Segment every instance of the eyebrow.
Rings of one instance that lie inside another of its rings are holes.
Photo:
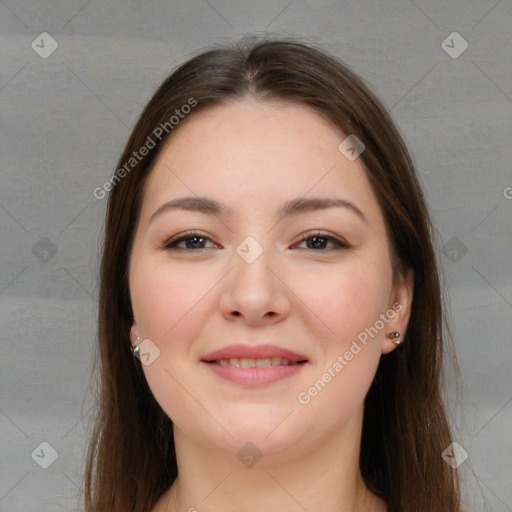
[[[277,213],[280,218],[293,215],[298,215],[306,213],[335,207],[344,208],[354,213],[365,222],[368,222],[362,211],[353,203],[347,200],[338,198],[326,197],[309,198],[299,197],[286,202],[281,206]],[[207,215],[224,216],[228,216],[232,211],[221,203],[215,200],[206,197],[190,196],[188,197],[176,198],[161,205],[151,216],[148,223],[165,211],[176,209],[199,212]]]

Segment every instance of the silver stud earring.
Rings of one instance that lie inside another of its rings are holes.
[[[134,356],[139,357],[140,347],[140,336],[138,336],[134,344],[132,344],[131,349],[132,352]]]
[[[387,337],[393,340],[393,343],[398,346],[399,345],[404,341],[397,338],[400,338],[400,333],[396,331],[392,331],[394,332],[387,333]]]

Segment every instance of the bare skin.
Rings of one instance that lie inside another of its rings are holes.
[[[309,107],[281,102],[265,102],[246,98],[194,114],[179,127],[167,144],[147,181],[130,264],[129,280],[134,316],[131,338],[149,339],[160,352],[155,361],[143,368],[152,393],[173,422],[179,477],[153,508],[153,512],[297,511],[386,512],[386,503],[366,488],[358,467],[364,401],[381,357],[397,348],[386,332],[405,332],[410,313],[412,280],[394,276],[384,219],[360,159],[350,162],[337,148],[346,135]],[[296,373],[269,384],[250,387],[221,378],[204,359],[207,354],[232,344],[252,345],[269,344],[295,351],[307,360]],[[207,197],[223,204],[231,213],[213,213],[161,207],[167,202],[184,197]],[[314,209],[284,216],[278,211],[283,204],[297,198],[334,198],[343,200],[342,206]],[[372,326],[378,331],[363,344],[359,335]],[[263,251],[250,263],[243,254],[255,255],[259,248]],[[246,460],[257,453],[260,457],[254,465]],[[320,379],[324,384],[318,389],[313,386]]]

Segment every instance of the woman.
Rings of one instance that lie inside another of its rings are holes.
[[[128,141],[117,170],[104,188],[110,191],[101,274],[99,333],[101,364],[101,403],[89,450],[86,480],[86,510],[90,512],[243,511],[357,511],[454,512],[460,510],[458,474],[440,456],[452,440],[440,389],[443,346],[441,296],[428,212],[408,151],[387,113],[361,80],[333,58],[304,44],[282,41],[262,41],[245,48],[223,47],[205,52],[182,65],[159,88],[143,112]]]

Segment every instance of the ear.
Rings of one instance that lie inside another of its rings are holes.
[[[411,269],[408,269],[397,277],[392,290],[389,307],[395,313],[394,317],[390,319],[385,328],[385,338],[382,345],[382,353],[386,354],[397,348],[395,341],[400,341],[404,342],[405,335],[410,317],[411,312],[414,286],[414,276]],[[398,332],[401,336],[391,339],[386,335],[391,332]]]
[[[137,324],[137,323],[134,317],[132,325],[130,329],[130,338],[132,345],[134,344],[139,336]]]

